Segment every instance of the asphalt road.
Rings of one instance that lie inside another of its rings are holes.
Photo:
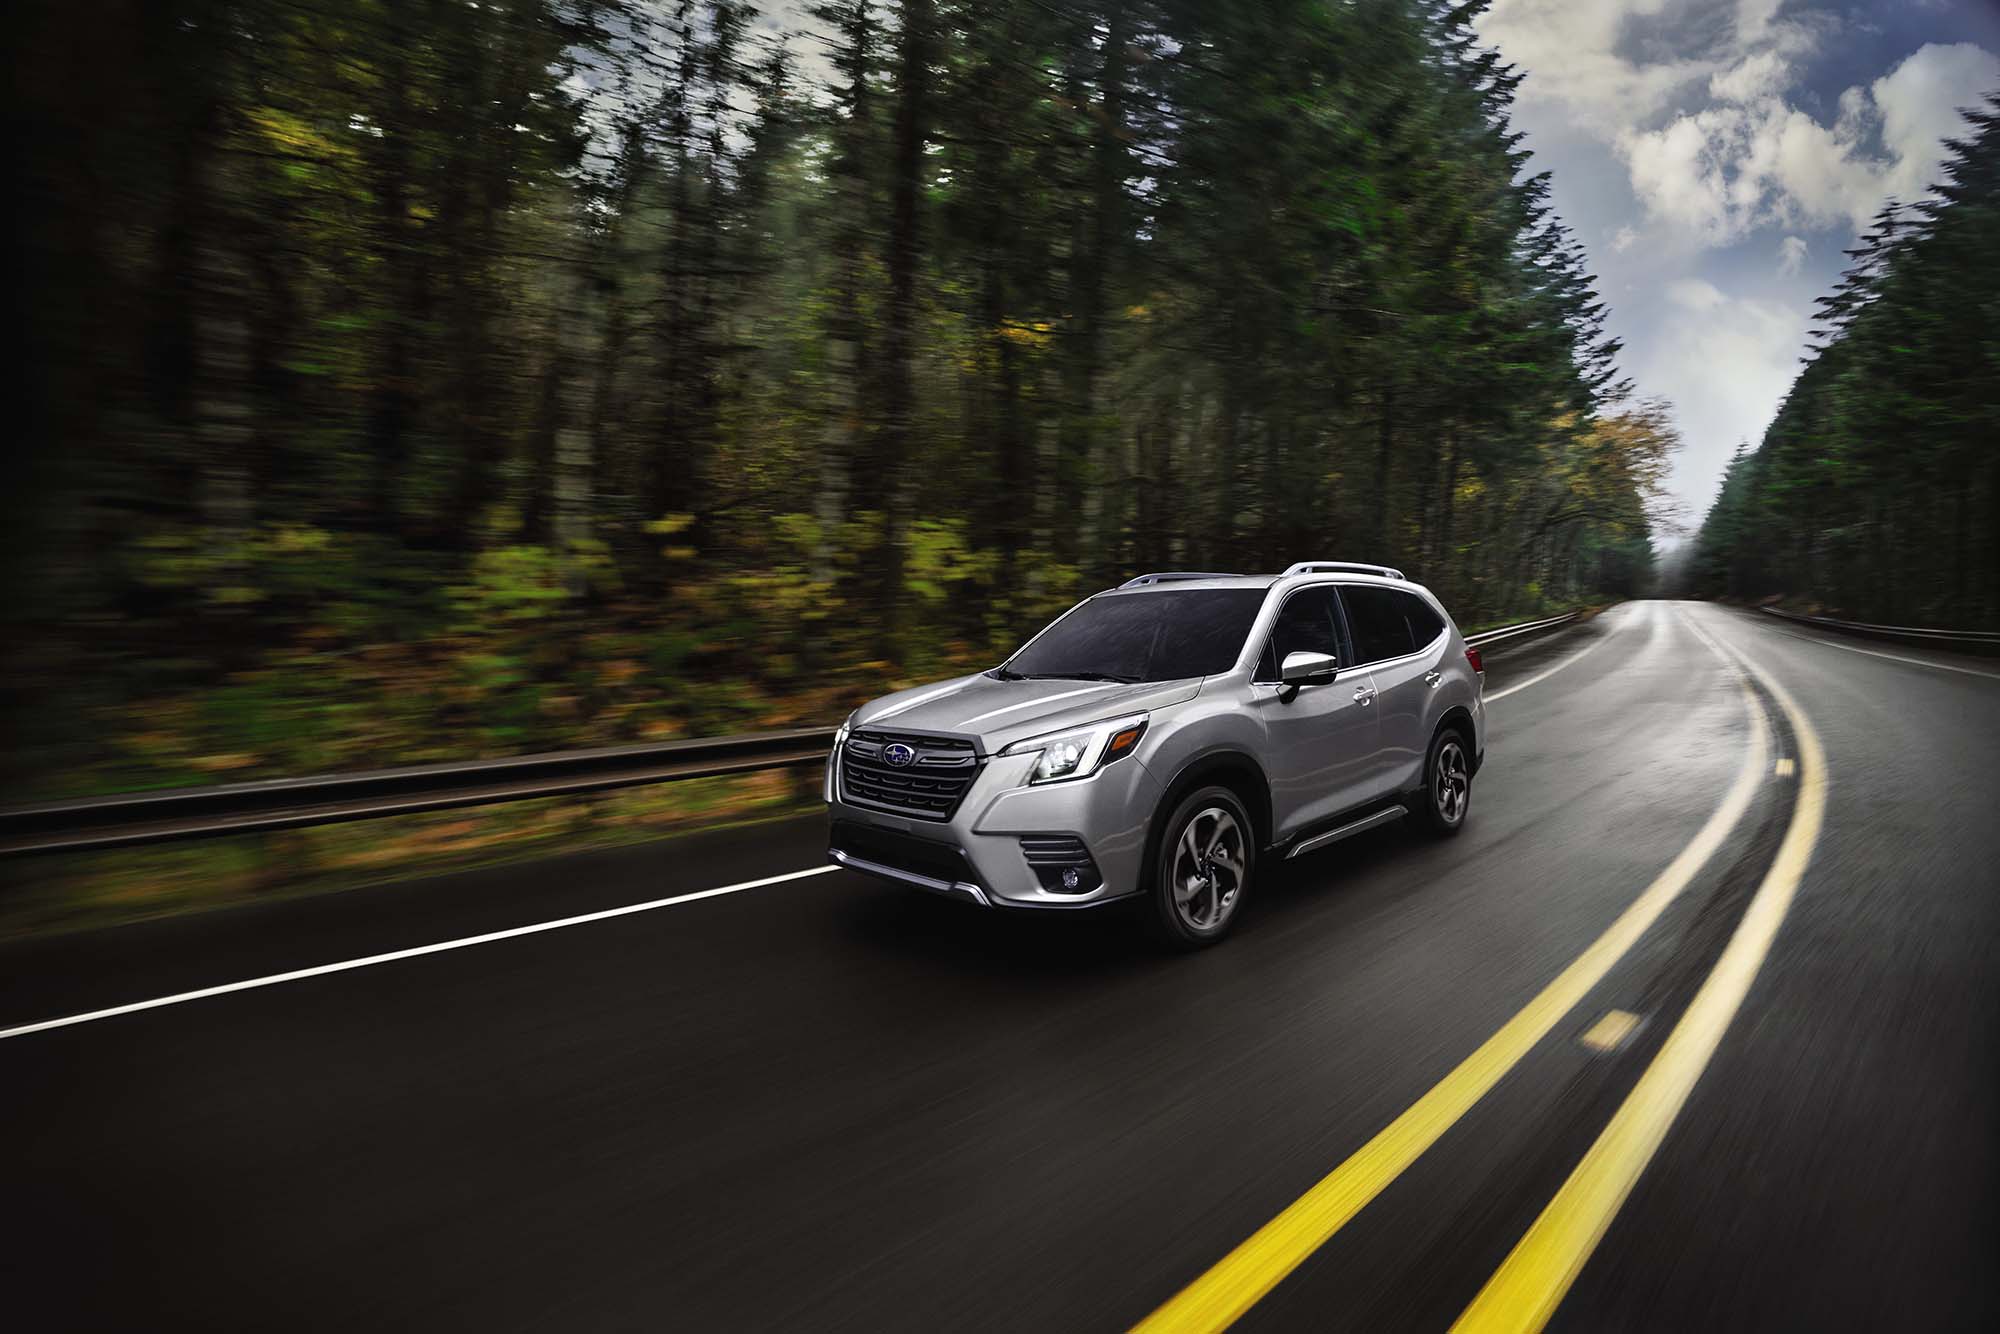
[[[0,1318],[13,1328],[1119,1330],[1208,1283],[1234,1247],[1275,1269],[1239,1329],[1446,1329],[1502,1270],[1555,1286],[1553,1329],[1967,1329],[2000,1327],[1995,1213],[2000,935],[2000,664],[1820,637],[1717,607],[1637,602],[1544,645],[1491,659],[1489,754],[1462,837],[1431,844],[1391,826],[1267,874],[1232,941],[1194,957],[1157,954],[1130,914],[998,916],[832,871],[599,920],[0,1038]],[[804,820],[16,946],[0,952],[0,1029],[816,867],[820,826]],[[1597,1166],[1628,1179],[1570,1269],[1519,1242]],[[1345,1221],[1319,1235],[1265,1226],[1363,1175],[1370,1183]],[[1425,1139],[1387,1169],[1375,1147],[1420,1123]],[[1469,1058],[1520,1038],[1467,1095]],[[1605,965],[1549,1012],[1543,1000],[1592,958]],[[1635,1021],[1606,1051],[1585,1042],[1614,1011]],[[1601,944],[1646,903],[1658,912],[1617,949]],[[1703,635],[1761,669],[1742,677]]]

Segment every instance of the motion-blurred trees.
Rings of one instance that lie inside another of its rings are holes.
[[[1851,257],[1856,261],[1837,290],[1820,303],[1819,342],[1757,450],[1739,451],[1700,533],[1690,577],[1702,591],[1748,597],[1790,593],[1865,620],[1957,626],[2000,626],[2000,340],[2000,97],[1968,113],[1968,135],[1951,143],[1936,198],[1884,209]]]
[[[7,515],[14,612],[6,677],[21,766],[103,760],[150,777],[197,753],[286,769],[817,717],[883,681],[986,660],[1040,617],[1137,567],[1269,568],[1312,555],[1387,560],[1438,586],[1467,623],[1644,581],[1667,432],[1654,408],[1626,409],[1581,251],[1553,216],[1507,116],[1516,77],[1471,37],[1477,3],[1284,0],[832,0],[760,10],[747,0],[119,0],[93,7],[29,0],[10,13],[25,126],[21,210],[31,336],[26,423]]]

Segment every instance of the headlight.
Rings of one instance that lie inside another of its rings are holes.
[[[1147,726],[1147,715],[1139,714],[1112,720],[1085,728],[1026,740],[1007,747],[1003,754],[1013,755],[1040,752],[1030,782],[1041,783],[1082,778],[1134,751]]]
[[[851,714],[837,730],[825,769],[823,781],[823,795],[826,802],[830,804],[836,799],[836,773],[842,751],[848,737],[853,718]]]

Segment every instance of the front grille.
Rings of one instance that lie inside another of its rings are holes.
[[[852,803],[932,820],[946,820],[953,814],[980,769],[980,758],[969,740],[908,735],[869,730],[852,732],[840,758],[840,782],[843,798]],[[913,762],[903,766],[889,765],[882,757],[891,746],[901,744],[914,751]]]
[[[829,840],[833,848],[870,862],[949,883],[978,883],[978,878],[958,846],[846,821],[833,823]]]

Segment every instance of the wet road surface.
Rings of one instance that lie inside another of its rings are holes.
[[[2000,935],[2000,665],[1896,648],[1901,661],[1712,605],[1630,603],[1556,639],[1489,659],[1489,750],[1463,836],[1433,844],[1393,825],[1267,871],[1234,938],[1198,956],[1162,956],[1130,913],[998,916],[835,872],[0,1039],[1,1285],[18,1328],[1122,1329],[1148,1318],[1195,1329],[1224,1309],[1245,1329],[1446,1329],[1504,1272],[1553,1302],[1554,1329],[1986,1328],[2000,1316],[1994,1267]],[[19,945],[0,951],[0,1029],[779,876],[820,865],[821,825],[808,819]],[[1575,1228],[1533,1231],[1589,1164],[1627,1182],[1579,1253]],[[1334,1195],[1353,1205],[1334,1227],[1268,1227]],[[1680,1036],[1721,1015],[1710,1047]]]

